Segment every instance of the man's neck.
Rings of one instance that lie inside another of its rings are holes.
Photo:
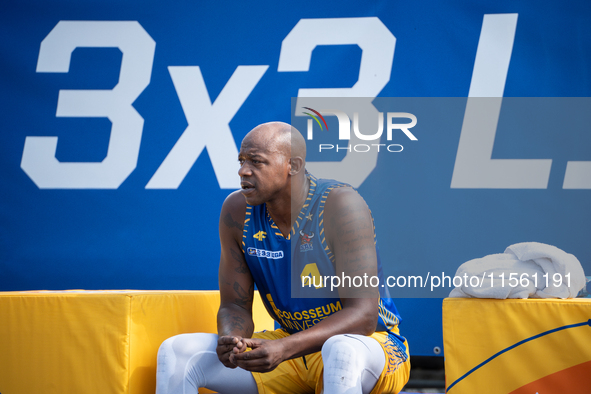
[[[304,174],[302,177],[292,178],[292,183],[290,186],[290,192],[288,197],[279,201],[276,200],[267,202],[267,209],[273,220],[279,228],[283,235],[287,238],[290,231],[306,200],[309,190],[309,180],[308,176]]]
[[[310,184],[308,174],[304,174],[303,179],[297,179],[298,183],[295,188],[292,188],[291,199],[291,213],[290,224],[292,227],[301,210],[304,204],[309,193]]]

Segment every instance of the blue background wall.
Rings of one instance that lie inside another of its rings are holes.
[[[308,72],[279,72],[278,65],[282,41],[301,19],[377,17],[397,39],[389,82],[378,95],[382,97],[467,97],[484,14],[518,13],[516,33],[504,91],[506,97],[585,97],[591,94],[591,3],[582,1],[366,1],[283,2],[165,1],[9,1],[0,5],[0,110],[3,116],[0,137],[0,290],[69,289],[216,289],[219,248],[217,229],[219,209],[230,188],[221,188],[206,148],[176,189],[145,188],[188,125],[168,66],[199,66],[211,101],[216,99],[238,66],[269,66],[229,122],[234,145],[226,160],[235,163],[234,152],[244,135],[257,124],[272,120],[291,121],[291,100],[301,88],[352,87],[357,81],[362,52],[357,45],[319,46],[314,50]],[[586,246],[591,232],[590,190],[562,188],[567,160],[591,160],[589,129],[532,126],[515,130],[499,126],[492,158],[553,159],[549,181],[546,189],[450,188],[460,134],[463,111],[448,119],[442,133],[424,131],[416,145],[395,157],[380,154],[376,171],[359,187],[373,211],[387,274],[424,274],[428,271],[453,275],[459,263],[502,250],[515,242],[536,241],[553,244],[577,256],[588,274],[591,270],[591,250]],[[108,189],[40,188],[21,167],[26,136],[58,136],[56,158],[61,162],[100,162],[106,157],[112,123],[105,117],[55,117],[59,92],[66,89],[112,90],[117,85],[123,57],[120,49],[79,47],[73,51],[68,73],[36,72],[41,43],[60,21],[137,21],[155,43],[152,68],[144,61],[142,68],[149,71],[150,81],[132,105],[144,120],[137,165],[119,187]],[[434,346],[441,346],[441,299],[408,299],[397,302],[405,320],[402,330],[408,335],[412,353],[432,355]],[[549,121],[556,121],[561,114],[548,114]],[[217,129],[207,130],[215,138]]]

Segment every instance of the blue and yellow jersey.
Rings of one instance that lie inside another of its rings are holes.
[[[334,180],[318,179],[309,174],[310,190],[304,205],[288,236],[285,238],[266,210],[266,204],[255,206],[247,205],[243,232],[242,247],[248,266],[268,312],[281,326],[286,332],[293,333],[310,328],[323,319],[342,309],[341,301],[329,287],[320,282],[319,277],[335,276],[335,258],[327,244],[324,234],[323,216],[325,203],[330,191],[336,188],[352,186]],[[400,320],[399,314],[385,286],[380,285],[379,316],[376,331],[394,331]],[[378,274],[381,284],[384,283],[380,258],[378,253]],[[302,275],[311,281],[302,286]]]

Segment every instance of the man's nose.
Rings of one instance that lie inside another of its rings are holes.
[[[246,176],[250,176],[252,173],[249,165],[247,162],[243,162],[245,163],[241,164],[239,169],[238,174],[241,177]]]

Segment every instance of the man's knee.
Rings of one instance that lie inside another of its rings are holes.
[[[343,334],[330,337],[324,344],[322,348],[322,358],[325,366],[335,360],[341,360],[339,364],[345,361],[353,366],[357,366],[361,368],[380,369],[385,364],[385,357],[382,349],[380,345],[375,339],[366,336],[350,334]]]
[[[160,346],[157,357],[157,394],[176,392],[183,387],[185,380],[190,381],[193,387],[200,387],[205,384],[205,378],[202,370],[203,366],[213,364],[217,360],[217,356],[215,352],[217,344],[217,334],[197,333],[195,334],[180,334],[167,339]]]
[[[342,335],[337,335],[328,339],[324,344],[322,348],[322,357],[324,365],[324,386],[331,387],[352,388],[359,385],[359,378],[361,371],[358,364],[357,349],[350,343],[352,338]]]
[[[347,335],[336,335],[331,337],[323,344],[321,352],[322,352],[322,357],[325,364],[334,360],[337,354],[339,359],[344,360],[349,360],[353,362],[357,356],[357,350],[351,341],[355,341],[355,339]]]
[[[174,354],[173,347],[172,347],[175,337],[172,337],[165,340],[160,346],[157,355],[158,364],[159,368],[162,364],[168,363],[175,359]]]
[[[217,344],[217,335],[206,333],[196,333],[192,334],[182,334],[171,337],[165,340],[161,345],[158,352],[158,362],[171,362],[178,359],[187,359],[200,352],[215,352]]]
[[[331,337],[323,344],[322,348],[322,352],[323,358],[328,355],[333,349],[341,351],[355,352],[355,347],[351,345],[356,339],[346,334],[336,335]]]

